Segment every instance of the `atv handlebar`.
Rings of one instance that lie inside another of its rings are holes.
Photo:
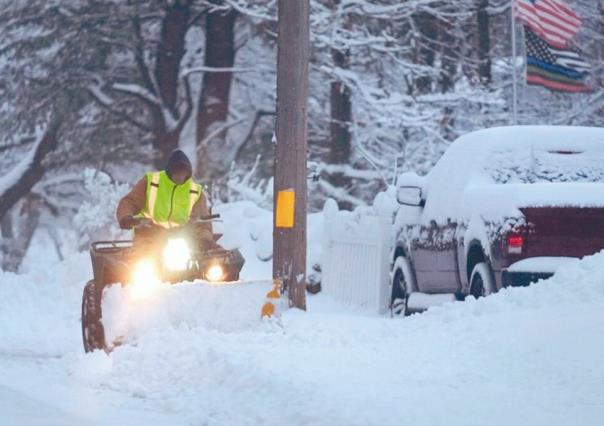
[[[151,219],[144,217],[142,218],[137,218],[138,223],[132,227],[135,229],[149,229],[155,227],[160,227],[154,223]],[[214,221],[220,218],[220,214],[212,214],[210,215],[206,215],[199,218],[189,223],[205,223]]]
[[[198,220],[205,221],[210,221],[215,219],[219,219],[221,217],[220,214],[212,214],[210,215],[203,216]]]

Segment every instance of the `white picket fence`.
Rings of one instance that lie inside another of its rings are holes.
[[[344,222],[339,214],[325,219],[325,230],[323,246],[322,277],[322,290],[336,299],[348,305],[362,307],[380,313],[386,312],[389,306],[390,293],[389,286],[390,244],[392,232],[392,227],[390,218],[375,216],[364,216],[357,222]]]

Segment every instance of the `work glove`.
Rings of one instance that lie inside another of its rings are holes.
[[[220,250],[224,249],[212,239],[202,239],[199,244],[202,251]]]
[[[139,222],[139,218],[135,218],[131,215],[127,215],[122,218],[119,222],[120,228],[126,230],[131,229],[136,226]]]

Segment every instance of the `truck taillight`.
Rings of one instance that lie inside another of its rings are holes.
[[[524,235],[518,234],[512,233],[514,234],[508,234],[507,239],[507,250],[508,254],[521,254],[522,252],[525,240]]]

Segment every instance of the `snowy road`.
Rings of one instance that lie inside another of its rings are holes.
[[[80,345],[78,307],[81,274],[75,272],[84,258],[57,267],[45,287],[41,289],[36,271],[24,276],[0,275],[0,325],[0,400],[1,424],[122,424],[231,425],[235,424],[302,425],[452,425],[601,425],[604,417],[604,253],[564,267],[553,279],[527,289],[506,290],[486,299],[450,305],[406,319],[390,319],[342,307],[325,296],[310,296],[308,313],[289,311],[284,314],[282,326],[258,322],[258,307],[267,284],[256,284],[242,289],[228,288],[228,298],[212,288],[192,285],[165,289],[157,299],[136,306],[117,290],[110,300],[116,325],[136,336],[135,343],[117,348],[109,357],[102,353],[83,355]]]

